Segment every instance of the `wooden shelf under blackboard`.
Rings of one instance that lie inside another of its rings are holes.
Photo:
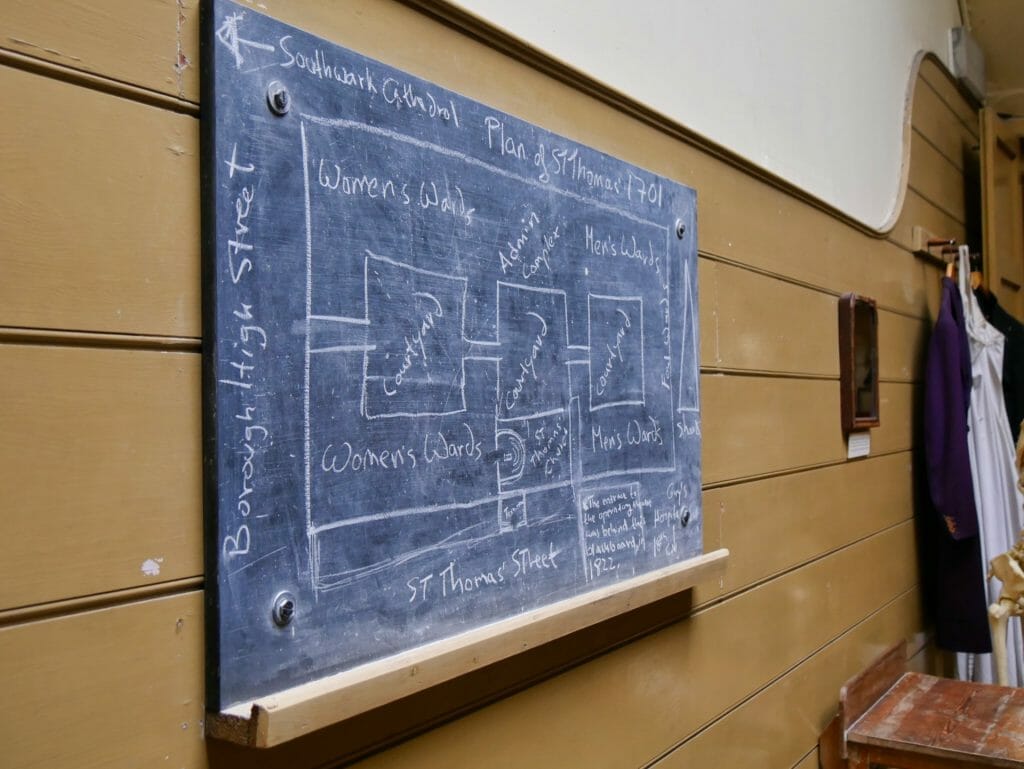
[[[452,637],[306,684],[286,690],[209,715],[206,722],[208,736],[251,747],[265,748],[275,746],[418,692],[674,594],[721,575],[730,552],[721,549]]]

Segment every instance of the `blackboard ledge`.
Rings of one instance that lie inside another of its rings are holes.
[[[268,748],[316,731],[603,621],[687,589],[723,573],[729,553],[724,548],[661,569],[377,661],[230,708],[220,713],[207,714],[206,736],[251,747]]]

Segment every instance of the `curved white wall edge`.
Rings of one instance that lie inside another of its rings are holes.
[[[931,52],[949,67],[948,31],[961,23],[956,0],[586,0],[446,0],[457,7],[735,153],[875,230],[883,231],[896,221],[905,193],[910,101],[922,53]]]

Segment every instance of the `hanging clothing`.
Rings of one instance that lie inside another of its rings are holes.
[[[991,651],[978,525],[969,455],[967,423],[972,381],[970,352],[961,297],[952,279],[943,278],[940,308],[929,344],[924,381],[924,442],[928,491],[927,504],[931,509],[922,525],[926,594],[936,625],[936,643],[946,650],[982,653]]]
[[[985,317],[1005,338],[1002,378],[1003,393],[1010,431],[1015,444],[1019,438],[1021,421],[1024,420],[1024,325],[1000,306],[994,294],[979,288],[974,294]]]
[[[1011,548],[1015,542],[1017,533],[1024,525],[1024,496],[1018,488],[1015,461],[1016,452],[1009,428],[1003,396],[1002,377],[1005,337],[986,320],[968,282],[970,269],[968,247],[960,247],[959,287],[964,306],[965,325],[970,346],[972,381],[970,407],[968,414],[968,442],[977,511],[982,564],[987,574],[989,560]],[[1019,621],[1010,623],[1007,636],[1009,683],[1014,686],[1024,685],[1024,639]],[[992,655],[976,655],[972,662],[964,655],[958,655],[958,673],[964,678],[971,670],[971,680],[994,684],[996,677]],[[998,601],[1000,586],[995,580],[986,580],[987,604]]]

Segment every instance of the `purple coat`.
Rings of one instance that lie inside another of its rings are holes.
[[[978,520],[974,498],[967,437],[968,427],[967,418],[971,392],[971,371],[970,350],[965,325],[962,301],[958,290],[951,279],[943,277],[941,306],[929,346],[925,373],[924,412],[924,434],[929,494],[934,508],[943,519],[953,539],[960,540],[978,535]]]
[[[924,387],[924,442],[929,506],[933,511],[924,523],[923,561],[930,589],[929,599],[936,622],[936,642],[940,647],[953,651],[984,653],[991,651],[983,570],[967,438],[971,383],[970,349],[965,326],[963,305],[958,289],[951,279],[943,277],[941,305],[928,349]]]

